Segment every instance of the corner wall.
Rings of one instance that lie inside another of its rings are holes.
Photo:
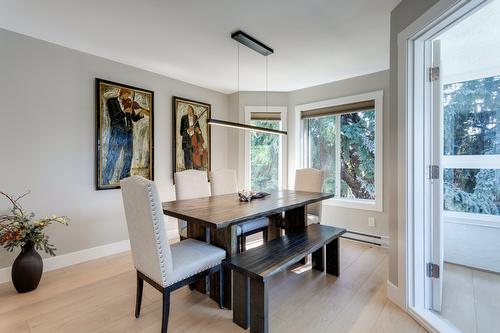
[[[52,242],[57,245],[59,255],[113,243],[128,239],[120,190],[96,191],[94,182],[95,166],[95,98],[94,94],[96,77],[153,90],[155,94],[154,107],[155,180],[158,186],[162,200],[173,200],[175,196],[172,181],[172,122],[171,97],[175,95],[210,103],[214,117],[225,119],[228,115],[228,96],[223,94],[132,67],[15,33],[0,28],[0,98],[2,102],[0,126],[0,190],[17,194],[29,189],[32,193],[22,201],[24,207],[35,212],[40,216],[51,214],[66,215],[72,219],[69,227],[51,226],[48,230]],[[212,168],[227,168],[227,129],[218,127],[212,129]],[[16,255],[0,249],[0,268],[11,266]],[[168,229],[173,230],[177,228],[176,219],[168,219]],[[8,203],[0,198],[0,209],[7,207]]]
[[[387,130],[390,119],[389,96],[389,70],[326,84],[289,92],[269,92],[269,106],[288,106],[287,123],[288,181],[285,180],[285,188],[293,188],[296,165],[295,128],[295,109],[296,105],[355,95],[368,92],[380,90],[384,90],[384,155],[383,159],[384,177],[384,199],[383,212],[338,207],[323,205],[323,221],[328,224],[345,227],[351,230],[388,237],[389,233],[389,216],[396,208],[388,198],[395,195],[389,191],[394,188],[395,178],[390,176],[394,173],[393,165],[396,158],[395,152],[391,150],[389,144],[393,136],[391,132]],[[244,122],[244,106],[265,106],[265,92],[241,92],[230,95],[229,100],[229,115],[231,121]],[[232,168],[238,170],[239,189],[244,187],[244,131],[230,130],[228,148],[228,165]],[[376,227],[368,227],[368,217],[376,217]],[[233,153],[238,150],[238,154]]]

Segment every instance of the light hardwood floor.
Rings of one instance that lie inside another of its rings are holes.
[[[463,332],[466,333],[483,333],[500,332],[500,274],[491,273],[457,265],[446,263],[444,268],[442,316]]]
[[[0,285],[0,333],[111,332],[159,332],[161,323],[161,294],[145,284],[142,314],[138,320],[133,315],[135,292],[135,277],[129,252],[45,273],[38,290],[27,294],[17,294],[10,283]],[[270,283],[270,332],[339,332],[422,333],[426,331],[403,311],[385,298],[386,288],[388,257],[385,249],[342,240],[341,277],[337,278],[309,270],[299,274],[289,271],[277,275]],[[232,311],[218,309],[216,304],[204,295],[182,288],[172,295],[169,332],[246,332],[232,323]]]

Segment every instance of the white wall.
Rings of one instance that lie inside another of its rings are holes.
[[[461,265],[500,273],[500,228],[497,226],[488,226],[466,223],[456,218],[448,218],[444,216],[444,261]]]
[[[52,226],[48,231],[52,242],[58,246],[58,255],[128,239],[121,199],[120,190],[96,191],[94,182],[95,164],[94,136],[95,130],[94,79],[98,77],[155,91],[154,108],[155,180],[159,188],[162,201],[174,199],[172,180],[171,97],[175,95],[210,103],[213,116],[224,119],[228,116],[228,96],[223,94],[178,81],[146,71],[0,29],[0,114],[0,189],[9,193],[21,193],[28,189],[33,193],[22,202],[25,208],[43,215],[52,213],[69,216],[72,220],[69,227]],[[218,127],[212,129],[212,168],[227,168],[227,129]],[[12,265],[15,255],[0,249],[0,268]],[[170,229],[176,229],[176,224],[174,220],[167,222]],[[8,206],[6,201],[0,200],[0,209]]]

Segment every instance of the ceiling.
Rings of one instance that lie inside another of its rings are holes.
[[[209,1],[197,0],[145,0],[141,1],[119,0],[0,0],[0,27],[71,48],[134,66],[194,84],[226,93],[237,91],[237,43],[230,38],[230,32],[240,29],[274,48],[275,53],[268,57],[269,67],[269,91],[288,91],[384,70],[389,68],[390,12],[401,0],[266,0],[215,0]],[[240,91],[266,90],[265,66],[266,58],[241,45],[240,52]]]

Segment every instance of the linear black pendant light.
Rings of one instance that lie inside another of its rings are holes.
[[[231,38],[257,52],[267,57],[268,56],[274,53],[273,49],[256,39],[242,31],[239,30],[231,34]],[[210,118],[208,120],[208,124],[211,125],[221,126],[253,131],[260,132],[271,133],[269,134],[287,135],[287,131],[276,130],[263,127],[254,126]],[[266,58],[266,111],[268,104],[268,63]],[[238,95],[239,93],[239,44],[238,46]],[[239,94],[238,96],[238,108],[239,106]]]

